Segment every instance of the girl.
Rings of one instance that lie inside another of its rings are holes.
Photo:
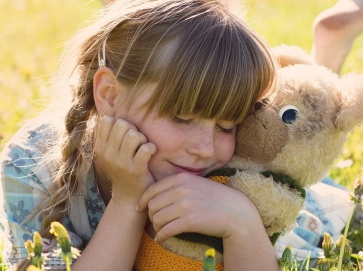
[[[227,163],[234,151],[236,125],[241,122],[255,100],[268,92],[274,85],[275,64],[264,42],[219,0],[129,0],[117,1],[106,8],[98,20],[76,36],[68,49],[53,88],[71,97],[55,112],[46,112],[20,130],[4,149],[2,156],[2,181],[6,215],[6,226],[10,239],[9,260],[14,264],[27,257],[23,244],[38,230],[44,238],[44,247],[48,257],[47,263],[52,270],[65,268],[55,256],[48,225],[53,221],[61,221],[70,233],[74,246],[83,247],[82,256],[72,265],[72,270],[131,270],[135,262],[145,227],[150,236],[159,242],[182,232],[195,232],[223,238],[225,270],[278,270],[274,251],[266,234],[259,215],[252,203],[240,192],[202,177]],[[236,206],[246,206],[242,211]]]

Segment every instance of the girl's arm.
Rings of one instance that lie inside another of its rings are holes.
[[[139,203],[139,210],[149,209],[149,217],[156,232],[156,240],[162,242],[170,237],[183,232],[196,232],[212,236],[222,237],[224,246],[224,265],[226,271],[237,270],[279,270],[275,252],[266,233],[259,214],[256,208],[244,194],[232,188],[204,178],[188,174],[182,173],[165,178],[150,186],[141,197]]]
[[[266,232],[259,214],[255,206],[248,199],[243,202],[245,202],[244,209],[251,214],[247,217],[242,218],[244,222],[237,223],[230,236],[223,238],[224,255],[223,253],[224,261],[224,267],[226,271],[237,270],[247,270],[251,271],[256,270],[267,270],[271,271],[275,270],[279,270],[275,249],[274,249]],[[236,198],[240,196],[241,192],[236,190]]]
[[[101,220],[89,244],[83,252],[81,257],[73,264],[72,271],[83,270],[132,270],[135,259],[139,246],[143,230],[147,216],[146,212],[139,213],[136,211],[135,204],[127,204],[111,199]]]
[[[108,181],[110,179],[112,186],[112,193],[105,212],[91,240],[81,256],[72,267],[72,271],[85,270],[132,270],[146,221],[147,217],[147,212],[137,212],[136,208],[139,197],[154,181],[148,169],[148,162],[157,149],[154,144],[147,142],[145,136],[138,132],[136,128],[131,124],[125,121],[106,116],[102,118],[99,124],[95,146],[96,160],[99,176],[99,187],[106,185],[106,192],[110,187]]]

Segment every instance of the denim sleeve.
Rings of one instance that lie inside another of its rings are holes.
[[[39,229],[41,221],[38,217],[30,221],[23,222],[28,217],[45,194],[45,188],[39,179],[36,172],[37,164],[40,158],[39,153],[34,149],[32,149],[25,145],[21,145],[10,143],[4,148],[1,158],[1,189],[0,194],[3,211],[1,215],[1,225],[7,238],[5,245],[5,249],[9,254],[7,256],[11,263],[27,257],[27,252],[24,246],[24,241],[31,240],[35,229]]]
[[[51,182],[51,173],[46,166],[41,165],[41,152],[36,142],[41,141],[40,134],[34,130],[21,133],[15,136],[4,148],[1,155],[1,170],[0,202],[1,206],[0,221],[0,237],[3,241],[4,251],[7,254],[3,256],[5,262],[11,265],[18,263],[27,257],[28,253],[24,246],[24,242],[33,239],[33,233],[41,228],[41,215],[37,215],[32,219],[27,219],[34,210],[37,205],[41,202],[46,195],[47,189]],[[43,251],[47,244],[49,250],[44,254],[47,258],[47,266],[53,269],[64,269],[64,265],[60,259],[52,246],[53,240],[49,240],[43,239]]]

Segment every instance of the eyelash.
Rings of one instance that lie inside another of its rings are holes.
[[[176,117],[175,118],[174,116],[173,121],[179,124],[189,125],[192,121],[192,120],[187,119],[187,120]]]
[[[219,126],[217,126],[219,130],[220,130],[224,133],[228,134],[232,134],[233,132],[233,128],[228,128],[230,129],[223,128]]]
[[[191,123],[193,120],[186,119],[188,120],[177,118],[179,117],[175,117],[174,116],[173,121],[179,124],[187,125],[191,124]],[[224,128],[218,125],[217,124],[217,128],[224,133],[228,134],[232,134],[233,132],[233,128],[229,129]]]

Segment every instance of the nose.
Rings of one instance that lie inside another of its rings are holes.
[[[188,150],[190,154],[199,156],[201,158],[205,159],[213,157],[215,154],[215,124],[211,124],[213,125],[204,125],[203,127],[199,127],[194,133],[190,135],[190,144]]]

